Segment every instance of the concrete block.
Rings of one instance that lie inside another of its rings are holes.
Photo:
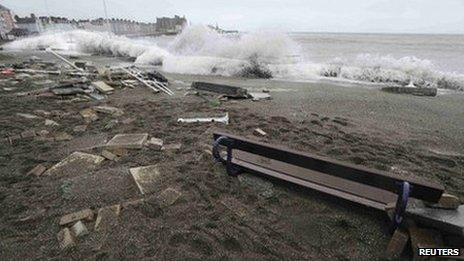
[[[94,110],[90,108],[88,108],[81,111],[80,110],[80,115],[84,118],[85,122],[89,123],[94,121],[98,120],[98,116]]]
[[[106,94],[114,91],[114,88],[113,88],[104,82],[102,81],[98,81],[96,82],[92,82],[92,86],[102,93]]]
[[[65,225],[76,222],[81,220],[92,221],[94,216],[94,212],[90,209],[85,209],[80,211],[65,215],[66,216],[61,217],[59,224],[61,225]]]
[[[124,113],[124,111],[118,108],[109,106],[96,106],[92,108],[94,109],[94,110],[101,113],[110,114],[114,116],[122,116]]]
[[[105,158],[112,161],[116,161],[118,160],[118,156],[107,150],[103,150],[101,155]]]
[[[89,234],[89,232],[87,228],[83,222],[81,221],[77,221],[71,228],[72,234],[76,237],[82,237]]]
[[[161,150],[168,151],[176,151],[181,149],[182,145],[183,144],[177,143],[173,144],[164,145]]]
[[[461,203],[458,197],[455,196],[450,194],[444,193],[437,204],[427,204],[428,207],[436,208],[449,209],[457,209],[461,204]]]
[[[157,150],[161,150],[163,146],[163,140],[156,138],[150,138],[152,139],[148,140],[147,145],[152,149]]]
[[[148,138],[148,133],[143,133],[145,134],[119,134],[117,135],[107,143],[106,147],[109,148],[115,148],[136,149],[141,149]]]
[[[74,237],[73,237],[69,228],[64,228],[57,234],[57,238],[61,249],[63,250],[74,247],[76,245],[75,242]]]

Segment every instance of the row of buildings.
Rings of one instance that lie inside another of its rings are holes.
[[[0,4],[0,40],[11,40],[17,38],[31,35],[40,34],[46,31],[63,31],[77,29],[82,29],[92,31],[102,31],[111,32],[118,35],[137,36],[169,34],[178,34],[187,23],[186,17],[176,16],[172,18],[168,17],[157,18],[155,23],[146,23],[123,19],[105,19],[101,18],[90,20],[81,20],[69,19],[61,17],[52,17],[44,16],[38,17],[33,14],[26,17],[13,16],[12,11]]]

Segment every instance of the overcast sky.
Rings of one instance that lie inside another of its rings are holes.
[[[157,16],[173,16],[174,14],[185,15],[192,24],[219,24],[222,28],[248,31],[258,29],[276,29],[290,31],[344,32],[417,33],[457,33],[464,34],[464,0],[231,0],[106,0],[110,17],[125,18],[149,22],[155,20]],[[103,0],[0,0],[1,4],[13,10],[16,14],[23,15],[34,13],[38,15],[45,15],[64,16],[74,18],[87,18],[104,17]],[[46,7],[48,2],[48,11]]]

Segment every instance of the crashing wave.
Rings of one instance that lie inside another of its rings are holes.
[[[295,61],[295,57],[302,57],[300,48],[287,34],[272,32],[259,32],[236,35],[223,35],[203,26],[191,26],[186,29],[165,47],[159,47],[153,40],[141,39],[130,39],[126,37],[102,32],[93,32],[78,30],[69,32],[51,33],[15,41],[6,45],[4,49],[34,49],[51,47],[59,49],[128,57],[133,58],[135,63],[161,65],[164,71],[174,73],[249,77],[254,78],[270,78],[274,77],[292,80],[311,80],[321,78],[332,78],[352,80],[367,82],[406,85],[411,83],[419,87],[434,87],[459,90],[464,90],[464,75],[455,73],[446,73],[435,69],[431,61],[412,57],[405,57],[398,59],[391,56],[385,56],[366,54],[360,55],[352,60],[337,59],[327,63],[318,64],[303,60]]]

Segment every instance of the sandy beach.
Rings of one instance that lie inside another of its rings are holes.
[[[448,92],[432,98],[384,93],[378,87],[365,84],[336,84],[332,82],[299,82],[165,73],[175,93],[172,97],[143,88],[119,88],[104,101],[76,101],[35,96],[16,97],[10,92],[0,91],[0,121],[3,127],[0,132],[2,138],[29,130],[47,130],[51,133],[69,133],[72,138],[61,140],[23,140],[10,144],[2,144],[0,154],[0,199],[4,210],[0,215],[2,257],[9,259],[77,259],[81,260],[148,259],[234,260],[239,259],[267,260],[350,259],[372,260],[381,258],[388,242],[388,218],[381,213],[286,183],[246,174],[238,178],[228,177],[223,166],[214,162],[211,155],[205,152],[205,144],[212,144],[212,129],[221,129],[236,134],[406,176],[417,176],[443,184],[447,191],[464,199],[463,178],[464,155],[462,133],[464,122],[463,93]],[[117,161],[105,160],[98,168],[79,173],[63,173],[58,176],[33,177],[24,175],[40,162],[50,168],[73,152],[78,151],[99,155],[105,142],[120,133],[145,133],[163,140],[165,144],[181,143],[181,149],[173,151],[159,151],[148,148],[132,151]],[[91,233],[71,252],[61,251],[55,236],[60,230],[58,222],[63,215],[87,208],[96,209],[116,204],[123,204],[117,225],[105,232]],[[250,100],[231,100],[215,103],[216,96],[187,95],[192,81],[206,81],[241,86],[251,91],[269,90],[273,100],[254,102]],[[129,168],[158,164],[164,176],[161,184],[154,189],[153,196],[142,197],[129,172]],[[99,120],[89,123],[85,132],[75,132],[74,127],[85,124],[79,111],[99,105],[113,106],[124,111],[123,117],[98,113]],[[210,124],[179,124],[177,118],[189,114],[216,114],[229,112],[231,120],[230,125]],[[161,207],[157,196],[168,187],[181,192],[180,200],[167,208]],[[18,117],[16,113],[33,113],[38,110],[50,112],[49,118],[60,125],[52,128],[44,126],[44,117],[32,120]],[[80,58],[99,64],[120,64],[123,60],[111,57],[89,56]],[[3,63],[26,59],[32,54],[45,58],[43,53],[16,54],[4,59]],[[262,128],[268,135],[260,138],[253,135],[254,128]],[[25,91],[28,87],[20,87],[15,91]]]

